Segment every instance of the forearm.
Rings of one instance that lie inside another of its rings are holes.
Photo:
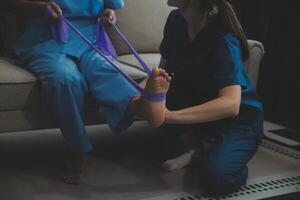
[[[220,97],[200,105],[195,106],[180,110],[176,111],[171,111],[171,113],[170,117],[166,119],[166,123],[175,124],[175,123],[184,124],[202,123],[214,121],[230,117],[233,117],[237,115],[239,110],[239,104],[235,103],[237,102],[227,97]]]

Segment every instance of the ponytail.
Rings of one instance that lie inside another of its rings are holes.
[[[203,10],[201,11],[207,12],[208,16],[209,19],[217,21],[217,22],[226,33],[231,33],[235,34],[238,38],[240,42],[241,50],[241,56],[243,61],[246,61],[249,57],[249,48],[246,36],[241,25],[231,4],[225,0],[199,0],[200,3]]]
[[[249,48],[246,36],[242,27],[233,8],[231,4],[225,0],[219,0],[219,14],[217,18],[217,19],[219,23],[222,27],[225,32],[232,33],[238,36],[240,43],[241,48],[242,60],[245,61],[249,58]]]

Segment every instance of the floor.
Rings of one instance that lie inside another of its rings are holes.
[[[109,128],[105,125],[87,127],[90,136],[93,142],[95,151],[82,184],[77,186],[67,185],[61,181],[62,176],[67,164],[67,150],[64,144],[63,139],[59,131],[55,129],[4,134],[0,134],[0,200],[33,200],[37,199],[50,200],[67,200],[71,199],[84,200],[94,199],[101,200],[139,200],[179,192],[194,192],[198,190],[197,173],[197,169],[193,168],[175,171],[171,173],[161,169],[160,164],[163,159],[160,155],[159,140],[161,136],[143,122],[136,122],[127,132],[121,135],[114,135],[110,133]],[[249,180],[264,176],[269,176],[288,172],[300,172],[300,165],[292,165],[271,155],[264,151],[260,151],[258,155],[253,158],[249,164],[250,172]],[[268,123],[264,126],[268,129],[277,128],[272,124]]]

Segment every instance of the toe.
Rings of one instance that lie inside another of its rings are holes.
[[[160,69],[158,67],[154,67],[152,71],[152,76],[154,76],[155,77],[160,75]]]

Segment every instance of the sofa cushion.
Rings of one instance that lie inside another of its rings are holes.
[[[118,57],[119,63],[121,63],[120,68],[122,69],[124,68],[128,74],[129,74],[135,79],[142,79],[146,77],[147,75],[142,68],[137,60],[132,54],[127,54],[129,55],[123,55]],[[143,54],[139,54],[143,61],[151,68],[158,66],[160,59],[160,54],[156,53],[141,53]]]
[[[159,49],[158,48],[163,36],[163,28],[165,24],[167,17],[170,12],[172,8],[168,7],[166,1],[160,0],[125,0],[125,7],[122,9],[117,11],[117,19],[118,17],[117,25],[120,30],[132,43],[138,52],[143,53],[158,53]],[[109,33],[119,55],[130,54],[127,47],[120,40],[114,33],[110,31]]]
[[[37,80],[35,76],[31,73],[25,69],[21,67],[14,61],[6,58],[1,58],[0,56],[0,71],[1,69],[0,78],[0,84],[20,83],[29,83],[34,82]]]
[[[53,128],[57,127],[50,114],[50,110],[44,107],[41,109],[27,109],[9,110],[5,110],[0,112],[0,133],[10,132],[23,130],[35,130],[40,129]],[[89,106],[84,109],[82,115],[84,121],[86,125],[105,123],[104,115],[99,114],[98,107],[93,106]]]
[[[0,110],[6,110],[17,109],[25,107],[30,107],[40,105],[39,85],[35,76],[31,73],[21,67],[20,67],[13,62],[9,60],[0,58],[0,72],[1,70],[0,77]]]

